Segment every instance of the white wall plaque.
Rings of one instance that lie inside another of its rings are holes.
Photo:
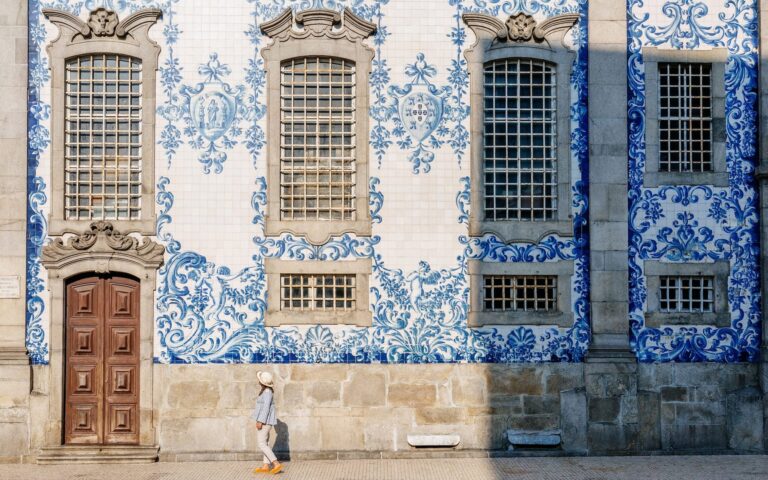
[[[20,298],[20,281],[19,276],[0,276],[0,299],[7,298]]]

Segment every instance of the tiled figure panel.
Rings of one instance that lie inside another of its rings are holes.
[[[48,172],[49,85],[44,47],[53,33],[38,11],[53,6],[81,16],[100,5],[117,10],[119,16],[149,5],[163,9],[163,21],[151,34],[162,46],[159,76],[157,181],[158,237],[169,250],[157,281],[155,355],[158,362],[374,362],[453,362],[579,361],[584,355],[588,335],[586,229],[586,29],[584,0],[558,0],[513,2],[459,1],[249,1],[205,2],[201,0],[74,2],[62,1],[33,3],[30,106],[35,118],[31,130],[30,184],[38,194],[30,197],[30,225],[40,225],[30,242],[29,343],[38,364],[47,362],[45,301],[41,296],[44,276],[37,259],[45,236]],[[309,8],[350,9],[379,28],[370,45],[376,52],[371,74],[370,149],[371,160],[370,205],[374,225],[372,237],[342,236],[317,247],[291,235],[265,238],[262,229],[266,206],[265,154],[265,77],[260,50],[267,42],[257,27],[289,7],[297,11]],[[572,80],[572,168],[574,237],[548,236],[537,244],[506,244],[494,236],[468,239],[466,222],[469,206],[469,80],[463,53],[473,40],[460,15],[471,10],[504,18],[521,10],[541,20],[564,12],[582,12],[582,20],[570,40],[578,55]],[[367,328],[326,325],[264,328],[267,296],[263,262],[268,256],[299,261],[315,259],[335,261],[369,258],[373,260],[370,300],[374,326]],[[499,262],[532,262],[574,260],[573,293],[574,325],[569,328],[545,327],[467,328],[468,259]],[[399,105],[416,93],[427,99],[441,112],[414,132],[405,127]],[[201,111],[213,121],[200,123]]]
[[[628,0],[628,69],[630,92],[629,104],[630,240],[630,320],[632,343],[641,361],[709,361],[732,362],[757,360],[760,341],[760,308],[757,198],[754,183],[757,141],[757,2],[752,0],[735,1],[725,0]],[[646,80],[652,72],[646,71],[642,49],[654,46],[660,50],[710,50],[714,48],[727,48],[728,58],[725,68],[727,188],[708,185],[661,185],[657,187],[644,187],[644,174],[648,160],[645,141],[647,106]],[[731,326],[725,328],[690,324],[653,328],[646,325],[648,297],[657,293],[648,291],[644,263],[651,260],[669,263],[710,263],[726,260],[730,265],[727,292]]]

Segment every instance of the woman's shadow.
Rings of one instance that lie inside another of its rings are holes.
[[[274,427],[276,435],[275,444],[273,450],[280,461],[290,461],[289,432],[288,427],[286,423],[278,419],[277,423]]]

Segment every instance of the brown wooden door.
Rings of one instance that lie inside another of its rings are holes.
[[[67,288],[65,442],[69,444],[138,444],[139,359],[139,283],[131,279],[119,277],[87,277],[70,283]]]

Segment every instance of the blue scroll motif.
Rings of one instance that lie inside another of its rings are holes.
[[[252,263],[238,270],[214,263],[208,255],[188,250],[174,237],[172,176],[159,177],[155,190],[158,209],[157,238],[166,245],[167,259],[159,272],[156,307],[157,361],[169,363],[230,362],[506,362],[575,361],[583,359],[588,339],[588,298],[586,116],[586,22],[580,22],[579,53],[572,80],[577,95],[572,106],[572,154],[579,166],[573,188],[574,238],[548,237],[535,244],[505,244],[496,238],[458,238],[462,251],[452,266],[438,267],[422,260],[413,270],[394,268],[384,262],[379,246],[380,238],[343,235],[321,245],[310,245],[305,239],[289,235],[268,238],[256,235]],[[159,141],[168,162],[175,159],[183,138],[191,138],[189,129],[179,130],[173,119],[183,118],[203,123],[193,125],[205,146],[229,136],[244,143],[255,166],[263,150],[264,134],[258,124],[264,114],[264,71],[258,48],[264,43],[257,26],[289,6],[297,10],[320,6],[338,9],[349,7],[357,14],[377,24],[378,30],[373,42],[376,52],[371,77],[372,116],[371,143],[374,153],[386,150],[393,137],[423,144],[424,149],[434,149],[429,139],[445,127],[444,143],[460,161],[468,145],[468,75],[463,57],[466,35],[460,21],[461,14],[484,3],[501,11],[512,7],[552,15],[568,11],[586,12],[586,2],[570,0],[499,2],[454,1],[456,26],[449,33],[455,48],[446,87],[442,87],[442,121],[434,130],[428,122],[405,130],[400,138],[388,130],[394,120],[377,120],[375,108],[387,108],[399,93],[390,90],[389,67],[381,48],[389,35],[382,8],[387,0],[314,1],[252,0],[252,22],[244,33],[254,48],[245,70],[246,79],[235,110],[250,115],[248,129],[233,134],[235,122],[219,121],[222,105],[232,105],[209,91],[236,96],[240,87],[219,88],[229,72],[210,61],[202,82],[186,87],[175,48],[182,31],[174,12],[177,0],[159,2],[164,13],[163,30],[164,43],[159,78],[164,100],[157,110],[163,120]],[[373,266],[370,295],[373,324],[370,328],[321,325],[309,327],[264,327],[264,316],[268,300],[263,262],[267,258],[346,261],[358,258],[371,258]],[[530,262],[572,260],[575,265],[573,281],[574,325],[568,329],[531,327],[468,329],[466,323],[469,294],[467,260]],[[251,201],[254,225],[263,226],[266,209],[266,180],[256,173]],[[384,200],[380,179],[373,177],[369,183],[369,204],[372,221],[380,223]],[[461,178],[457,195],[457,221],[466,224],[469,212],[469,178]],[[425,84],[434,81],[425,59],[417,59],[411,72],[421,76]],[[209,113],[210,98],[222,100]],[[420,91],[414,75],[411,93]],[[409,116],[398,105],[397,118]],[[36,137],[44,144],[47,134]],[[229,147],[215,147],[224,154]],[[211,159],[210,168],[216,170],[217,164]],[[424,140],[415,140],[431,130]],[[44,194],[34,205],[44,203]],[[409,115],[419,115],[417,107]]]
[[[84,10],[89,10],[102,6],[112,9],[132,12],[141,7],[140,2],[133,0],[106,0],[97,4],[92,0],[81,1],[55,0],[48,1],[30,0],[28,7],[28,62],[27,135],[28,139],[27,152],[27,214],[26,267],[26,347],[32,364],[46,365],[49,361],[49,349],[47,335],[47,329],[44,325],[45,303],[41,296],[46,284],[40,259],[42,248],[47,238],[47,219],[45,210],[48,200],[46,192],[47,188],[43,177],[39,173],[40,159],[50,145],[50,133],[46,125],[50,118],[51,106],[41,99],[41,92],[48,86],[50,79],[49,66],[44,48],[47,41],[42,8],[53,8],[63,10],[77,16]]]
[[[643,0],[629,0],[628,50],[629,110],[629,228],[630,318],[631,342],[640,361],[727,362],[757,361],[760,341],[760,306],[758,233],[757,228],[758,217],[754,173],[756,158],[757,106],[755,93],[757,86],[757,33],[756,8],[754,0],[726,0],[725,11],[715,16],[708,13],[708,7],[703,1],[677,0],[665,2],[660,11],[670,21],[663,25],[651,25]],[[729,187],[695,186],[664,186],[657,188],[643,188],[646,152],[645,143],[645,76],[642,54],[643,45],[667,45],[680,49],[727,46],[729,53],[725,82],[726,92],[726,160],[729,176]],[[644,272],[644,259],[671,262],[696,262],[729,261],[728,299],[732,325],[724,328],[697,325],[654,328],[645,326],[644,317],[648,292]]]
[[[288,234],[277,237],[256,236],[253,264],[236,272],[214,264],[198,253],[184,251],[168,230],[173,199],[167,179],[158,184],[159,236],[170,246],[170,259],[161,271],[158,302],[158,326],[161,345],[158,362],[448,362],[457,361],[490,362],[581,361],[588,341],[588,262],[586,236],[586,84],[584,75],[576,77],[578,97],[572,108],[574,122],[572,149],[583,176],[574,186],[573,203],[575,237],[563,239],[552,235],[535,244],[506,244],[491,236],[474,239],[459,238],[464,248],[454,267],[436,268],[422,260],[414,271],[388,267],[378,250],[379,238],[344,235],[321,245],[312,245],[303,238]],[[343,261],[369,257],[373,263],[370,291],[373,326],[369,328],[316,325],[312,327],[263,327],[263,317],[268,299],[265,291],[264,258]],[[467,260],[528,262],[574,260],[574,325],[569,329],[525,327],[510,329],[467,329],[468,289]],[[253,222],[262,226],[266,207],[266,181],[258,176],[251,202],[254,212]],[[385,195],[379,191],[380,180],[374,176],[369,183],[371,217],[375,223],[380,220]],[[465,224],[469,211],[469,178],[463,177],[457,197],[458,221]],[[374,106],[387,90],[381,78],[372,80]],[[377,54],[373,76],[386,74],[386,62]],[[466,80],[465,64],[460,63],[456,78]],[[466,105],[466,90],[461,90],[456,105]],[[381,32],[386,32],[380,16],[368,17],[377,21]],[[575,71],[586,71],[584,55]],[[380,15],[379,2],[367,10]],[[258,63],[250,73],[260,80]],[[260,93],[260,81],[251,86]],[[460,43],[455,46],[460,53],[464,47]],[[252,102],[254,109],[262,102]]]

